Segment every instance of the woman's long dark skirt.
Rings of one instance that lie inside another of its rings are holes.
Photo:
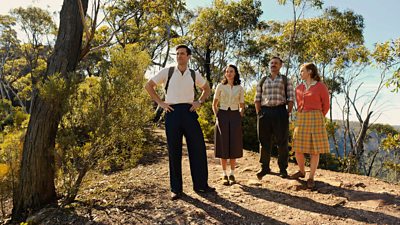
[[[232,110],[222,110],[220,109],[217,114],[217,121],[215,127],[214,138],[215,158],[230,159],[241,158],[243,155],[243,151],[242,128],[241,121],[242,119],[238,110],[230,111]]]

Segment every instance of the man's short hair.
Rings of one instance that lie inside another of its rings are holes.
[[[176,50],[180,49],[181,48],[185,48],[187,53],[187,55],[191,55],[192,53],[191,49],[186,45],[184,44],[180,44],[182,45],[178,45],[176,48]]]
[[[278,59],[281,63],[282,65],[283,61],[279,56],[274,56],[270,58],[270,62],[271,61],[274,59]]]

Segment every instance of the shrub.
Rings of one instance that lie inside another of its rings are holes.
[[[145,82],[144,73],[150,62],[149,56],[134,45],[128,45],[124,48],[114,48],[111,52],[111,63],[109,68],[105,67],[101,77],[88,77],[77,87],[77,91],[72,95],[68,102],[68,112],[64,115],[58,132],[56,149],[58,154],[59,178],[62,187],[68,198],[74,198],[81,181],[88,170],[96,166],[100,170],[104,172],[112,172],[134,166],[142,156],[144,151],[143,145],[146,140],[145,127],[150,119],[152,113],[147,94],[142,90]]]

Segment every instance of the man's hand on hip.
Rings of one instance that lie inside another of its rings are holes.
[[[164,102],[160,102],[162,103],[159,103],[159,106],[165,110],[165,112],[170,112],[174,110],[170,105]]]
[[[201,107],[201,103],[199,101],[195,101],[193,102],[192,103],[192,107],[190,109],[191,112],[195,111]]]

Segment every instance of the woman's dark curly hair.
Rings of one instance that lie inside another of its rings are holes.
[[[225,67],[224,71],[226,71],[227,68],[230,67],[234,69],[235,73],[234,79],[234,83],[232,84],[236,85],[240,85],[241,84],[240,75],[238,69],[235,65],[231,64],[230,64]],[[224,75],[224,78],[221,83],[224,84],[224,85],[228,83],[228,81]]]

